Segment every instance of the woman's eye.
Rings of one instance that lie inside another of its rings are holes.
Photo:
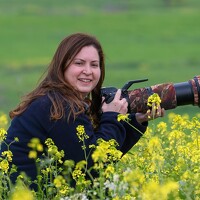
[[[94,68],[99,67],[99,64],[95,63],[94,63],[93,62],[92,67],[96,67]]]
[[[82,62],[76,61],[75,64],[78,65],[82,65]]]

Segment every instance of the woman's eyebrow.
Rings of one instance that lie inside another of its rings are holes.
[[[78,58],[74,58],[74,60],[86,61],[84,60],[86,59]],[[90,62],[99,62],[99,60],[93,60]]]

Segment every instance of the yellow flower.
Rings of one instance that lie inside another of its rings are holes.
[[[155,136],[156,137],[152,137],[150,138],[148,147],[151,149],[162,149],[161,144],[161,142],[159,138]]]
[[[74,167],[74,161],[72,160],[65,160],[64,162],[64,166],[70,167],[70,168]]]
[[[56,188],[59,188],[66,183],[65,179],[62,177],[64,176],[58,175],[54,180],[53,182]]]
[[[47,150],[50,155],[51,155],[53,159],[57,160],[58,162],[62,164],[63,163],[62,159],[64,156],[64,152],[63,150],[59,151],[57,147],[54,143],[52,139],[51,138],[47,138],[45,142],[45,143],[47,146],[48,150]]]
[[[54,143],[52,139],[51,138],[47,138],[45,141],[45,143],[48,147],[54,145]]]
[[[7,133],[5,130],[6,129],[0,128],[0,143],[5,140]]]
[[[92,158],[94,162],[103,162],[105,163],[109,161],[116,161],[120,159],[122,155],[122,152],[116,149],[117,144],[118,145],[116,141],[114,140],[113,139],[108,141],[104,141],[103,139],[100,139],[97,141],[98,145],[94,151],[92,155]]]
[[[76,169],[84,169],[87,164],[88,163],[84,160],[80,161],[76,164]]]
[[[118,114],[117,119],[117,121],[128,121],[129,119],[129,114]]]
[[[139,185],[143,185],[145,182],[145,176],[142,170],[138,169],[126,169],[128,170],[124,171],[122,175],[123,175],[123,180],[128,183],[129,183],[134,193],[135,188],[139,187]]]
[[[193,117],[192,119],[192,123],[193,127],[198,128],[196,129],[200,129],[200,121],[197,117]]]
[[[29,147],[40,152],[44,151],[43,150],[43,146],[40,142],[39,138],[32,138],[30,141],[30,143],[28,143],[28,147]]]
[[[10,150],[2,152],[2,156],[8,158],[6,159],[10,162],[12,162],[12,157],[13,155],[11,151]]]
[[[77,133],[76,133],[80,141],[84,141],[84,139],[88,139],[90,137],[86,134],[85,129],[83,125],[78,125],[76,129],[77,131]]]
[[[75,169],[72,174],[73,179],[76,181],[78,181],[80,177],[84,179],[85,175],[80,169]]]
[[[110,175],[114,174],[115,170],[115,169],[113,165],[108,165],[105,171],[106,178],[110,177]]]
[[[149,114],[151,112],[152,112],[153,118],[154,120],[156,112],[158,112],[157,109],[159,108],[161,101],[161,100],[158,94],[156,93],[153,94],[148,97],[147,103],[147,107],[148,105],[150,109],[151,107],[151,111],[149,109],[147,112],[149,120],[151,117]]]
[[[43,150],[43,145],[42,144],[38,144],[36,148],[38,150],[36,151],[42,152]]]
[[[182,143],[182,140],[185,139],[185,135],[186,136],[183,131],[176,130],[172,130],[168,135],[168,138],[170,142],[170,144],[173,144],[174,142],[178,143],[176,142]]]
[[[24,184],[20,182],[21,183],[17,183],[17,185],[16,185],[14,190],[11,196],[10,200],[22,200],[20,199],[29,200],[34,200],[34,196],[32,191],[27,188]]]
[[[4,127],[8,124],[8,120],[5,114],[2,114],[0,117],[0,127]]]
[[[143,190],[141,192],[142,199],[152,200],[152,199],[156,200],[160,200],[161,196],[163,200],[167,200],[170,194],[175,196],[178,195],[178,183],[174,182],[168,182],[162,185],[160,185],[156,182],[152,181],[148,184],[143,186]]]
[[[162,133],[166,132],[167,130],[167,124],[164,122],[160,122],[157,126],[157,130],[161,132]]]
[[[18,137],[14,137],[14,141],[17,142],[19,142],[19,138]]]
[[[35,150],[31,150],[29,153],[28,157],[31,159],[36,159],[37,157],[37,152]]]
[[[188,121],[190,120],[186,119],[188,118],[180,115],[175,115],[172,121],[172,125],[171,128],[173,129],[177,129],[177,131],[180,130],[187,129],[191,123]]]
[[[9,164],[7,160],[5,159],[1,161],[0,164],[0,169],[1,169],[3,173],[7,173],[9,168]]]
[[[37,152],[42,152],[43,150],[43,146],[40,142],[39,138],[32,138],[28,144],[28,147],[32,148],[31,149],[28,156],[30,159],[37,159]]]
[[[64,185],[59,189],[59,193],[62,195],[67,195],[70,191],[70,187],[68,185]]]
[[[160,106],[161,100],[158,94],[156,93],[153,94],[148,97],[147,105],[149,105],[147,106],[154,108],[152,109],[157,108],[158,108],[159,104]]]

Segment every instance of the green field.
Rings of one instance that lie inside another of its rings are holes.
[[[171,5],[166,4],[167,0],[126,0],[122,1],[118,0],[107,0],[95,1],[91,0],[83,1],[79,0],[75,1],[60,0],[56,1],[50,0],[12,0],[6,1],[0,0],[0,108],[0,112],[7,112],[14,107],[18,103],[21,96],[35,87],[40,77],[48,65],[60,41],[69,34],[75,32],[86,32],[97,36],[103,45],[106,57],[106,74],[105,86],[112,86],[120,87],[128,80],[146,78],[150,81],[133,86],[132,89],[167,82],[185,82],[192,78],[196,75],[200,75],[200,23],[199,25],[200,14],[199,10],[200,6],[200,0],[171,0]],[[184,106],[173,110],[174,112],[182,114],[187,113],[192,116],[200,112],[199,107],[189,106]]]

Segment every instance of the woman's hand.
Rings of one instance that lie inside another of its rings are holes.
[[[165,109],[160,107],[160,105],[157,110],[153,111],[149,110],[145,113],[136,113],[136,119],[140,124],[146,121],[149,121],[155,119],[159,117],[163,117],[165,114]]]
[[[124,98],[121,99],[121,91],[122,90],[118,89],[112,102],[108,103],[108,104],[104,102],[103,101],[102,108],[102,112],[109,112],[109,111],[113,112],[117,112],[121,114],[126,114],[128,111],[128,103],[126,99]],[[104,99],[101,100],[104,101]]]

